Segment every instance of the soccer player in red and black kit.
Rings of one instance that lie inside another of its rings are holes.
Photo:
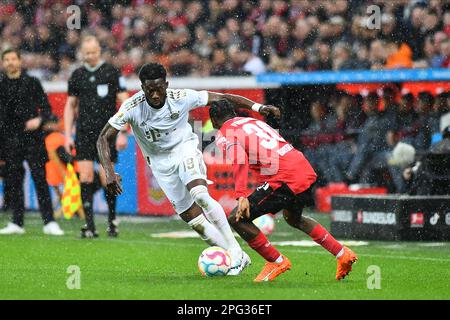
[[[234,168],[235,194],[239,204],[232,212],[229,218],[229,223],[249,245],[267,261],[265,266],[259,275],[255,278],[255,282],[270,281],[291,268],[291,262],[274,247],[270,243],[266,237],[252,222],[255,218],[268,213],[276,213],[281,210],[288,224],[306,233],[315,241],[336,257],[337,261],[336,280],[342,280],[352,269],[352,265],[357,259],[355,253],[338,242],[326,229],[313,219],[302,215],[302,211],[317,176],[307,159],[272,128],[268,124],[250,117],[237,117],[233,105],[224,100],[212,103],[209,111],[213,127],[219,130],[216,137],[216,144],[228,160],[232,161]],[[246,190],[249,169],[258,177],[258,182],[262,184],[248,198]],[[263,106],[256,104],[252,109],[256,110]]]

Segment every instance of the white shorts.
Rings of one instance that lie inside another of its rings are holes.
[[[159,185],[173,206],[178,215],[188,210],[193,205],[194,201],[187,188],[187,184],[194,180],[199,179],[206,180],[206,166],[203,160],[202,153],[197,149],[186,147],[171,153],[163,153],[151,158],[151,165],[152,171]]]

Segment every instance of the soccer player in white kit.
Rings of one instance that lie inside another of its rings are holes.
[[[232,267],[228,275],[237,275],[251,263],[249,256],[243,251],[233,234],[224,211],[220,204],[209,195],[207,187],[206,168],[202,155],[198,147],[199,141],[188,121],[190,110],[210,104],[215,101],[226,99],[238,107],[256,110],[265,115],[272,113],[276,118],[280,116],[279,109],[273,106],[261,105],[238,95],[223,94],[205,91],[167,89],[166,71],[161,64],[149,63],[141,68],[139,75],[142,90],[124,102],[117,113],[107,122],[98,139],[97,146],[100,161],[105,171],[107,187],[111,192],[118,194],[122,193],[121,178],[115,171],[109,155],[109,144],[128,123],[131,127],[136,140],[157,181],[178,214],[210,245],[216,245],[228,250],[232,259]]]

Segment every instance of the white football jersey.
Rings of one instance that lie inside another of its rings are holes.
[[[128,122],[132,129],[138,144],[145,157],[152,157],[162,152],[170,152],[186,142],[193,142],[197,147],[198,143],[198,137],[193,131],[191,126],[188,122],[189,115],[189,111],[200,106],[206,106],[208,101],[208,91],[197,91],[189,89],[178,90],[174,89],[167,89],[166,101],[163,107],[159,109],[152,108],[146,101],[144,92],[142,90],[126,100],[121,106],[118,112],[108,121],[111,126],[118,130],[122,130]]]

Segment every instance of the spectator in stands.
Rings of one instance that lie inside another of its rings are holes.
[[[172,75],[204,74],[213,69],[213,52],[217,49],[228,49],[233,46],[242,44],[263,61],[266,67],[271,63],[273,69],[287,71],[297,70],[364,69],[443,67],[449,67],[450,46],[446,39],[450,32],[450,11],[443,1],[415,2],[376,0],[381,9],[381,29],[368,27],[369,19],[366,13],[367,6],[373,3],[368,0],[350,1],[249,1],[234,0],[220,1],[214,0],[196,1],[153,1],[149,4],[138,1],[128,1],[117,3],[106,1],[97,2],[93,5],[86,1],[78,4],[82,10],[81,33],[94,33],[99,39],[108,61],[118,67],[138,48],[156,55],[156,60],[165,64]],[[37,70],[36,75],[48,79],[58,72],[67,55],[76,64],[76,49],[79,44],[79,31],[66,29],[65,5],[46,0],[37,3],[13,1],[0,5],[0,42],[6,46],[14,46],[23,49],[25,58],[29,53],[33,62],[29,68]],[[125,71],[132,78],[136,70],[127,66]],[[348,43],[348,47],[335,45],[342,42]],[[352,63],[348,65],[342,63],[349,58]],[[196,69],[198,62],[202,62],[200,71]],[[300,58],[302,52],[306,57]]]
[[[328,117],[329,127],[332,128],[333,134],[333,143],[335,144],[329,146],[329,155],[328,162],[329,170],[333,175],[332,182],[345,182],[345,173],[352,158],[356,147],[355,144],[354,137],[349,126],[351,123],[348,118],[349,110],[352,104],[350,96],[346,94],[342,94],[342,96],[331,97],[337,102],[334,106],[334,113]]]
[[[408,24],[408,30],[409,44],[413,52],[413,60],[423,59],[424,55],[424,46],[425,42],[426,32],[425,28],[423,28],[423,23],[426,17],[426,10],[422,4],[418,4],[412,9],[410,18]]]
[[[354,61],[355,61],[351,56],[351,50],[350,46],[345,43],[341,42],[336,44],[333,49],[333,70],[344,70],[357,69],[357,67],[355,67]]]
[[[396,101],[396,91],[392,86],[388,86],[383,89],[382,101],[383,117],[386,118],[387,124],[389,129],[395,130],[398,120],[398,111],[399,107]]]
[[[361,175],[361,181],[368,182],[374,169],[377,168],[377,164],[380,159],[374,156],[387,151],[388,147],[384,133],[387,132],[388,128],[387,121],[383,117],[378,110],[379,104],[379,98],[376,92],[371,92],[364,98],[364,111],[367,118],[362,128],[357,141],[356,152],[349,166],[347,173],[347,180],[353,182],[358,181]],[[372,159],[370,166],[368,162],[369,159]]]
[[[430,113],[429,125],[431,133],[431,135],[438,134],[440,133],[440,121],[442,116],[446,113],[450,111],[447,104],[448,98],[448,92],[442,92],[435,97],[434,103],[432,109]]]
[[[327,110],[326,101],[323,99],[318,99],[311,104],[310,111],[312,121],[309,127],[301,133],[301,137],[300,139],[301,143],[304,147],[303,151],[308,160],[310,161],[319,172],[319,180],[325,184],[336,180],[333,176],[334,172],[328,167],[329,159],[329,154],[330,150],[329,146],[333,141],[333,134],[332,130],[329,126],[330,123],[327,120]]]
[[[399,106],[398,115],[398,119],[396,129],[396,135],[395,140],[403,142],[412,145],[414,140],[413,133],[414,133],[413,128],[417,115],[414,111],[414,94],[408,93],[401,97]]]
[[[261,58],[253,54],[250,50],[246,49],[242,49],[240,54],[242,55],[242,59],[244,63],[242,67],[244,71],[252,75],[257,75],[261,73],[264,73],[266,70],[265,66]]]
[[[447,38],[441,42],[440,47],[440,57],[441,63],[439,67],[444,68],[450,68],[450,38]]]
[[[412,51],[410,47],[406,43],[398,44],[397,41],[392,41],[387,43],[386,48],[387,53],[386,54],[386,63],[385,67],[388,69],[399,69],[412,68],[413,64],[412,57]]]
[[[419,92],[416,107],[416,112],[418,116],[413,126],[414,134],[413,145],[417,151],[424,151],[428,149],[430,145],[431,141],[430,115],[434,102],[433,96],[428,92]]]
[[[231,71],[228,63],[228,58],[227,54],[225,50],[221,48],[218,48],[214,50],[213,55],[213,64],[211,70],[211,76],[221,76],[230,75]]]

